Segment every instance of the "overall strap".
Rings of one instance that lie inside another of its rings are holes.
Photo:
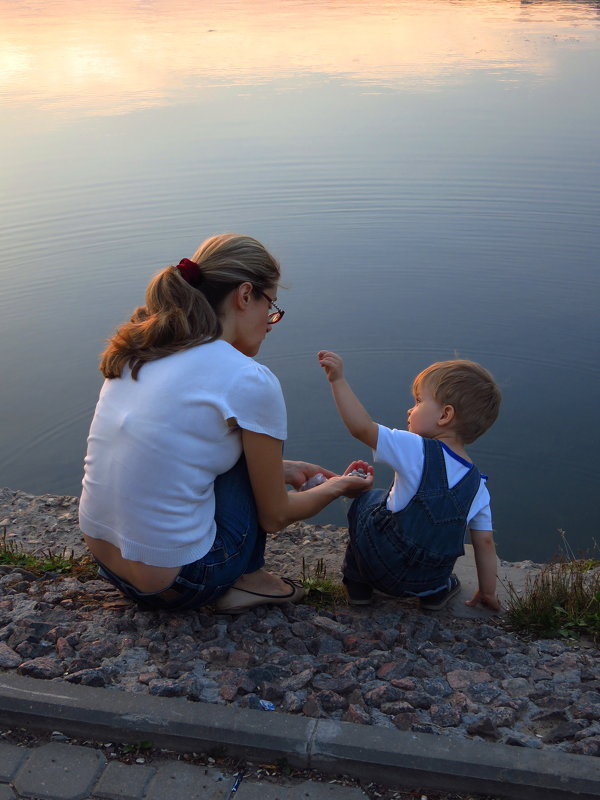
[[[424,456],[423,470],[420,484],[417,493],[428,493],[432,491],[437,492],[448,489],[447,475],[442,446],[439,442],[433,439],[423,438]]]
[[[463,497],[465,503],[469,508],[473,501],[481,483],[481,473],[473,463],[463,477],[453,486],[452,491],[456,494]]]

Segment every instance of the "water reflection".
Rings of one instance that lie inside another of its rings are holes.
[[[499,378],[505,397],[501,419],[471,453],[489,475],[501,556],[545,558],[556,548],[556,528],[566,528],[574,548],[588,547],[599,526],[594,499],[600,468],[586,455],[595,426],[600,365],[598,314],[600,246],[600,106],[593,102],[600,65],[598,3],[428,0],[385,2],[110,2],[102,7],[72,0],[22,3],[0,0],[0,76],[5,113],[0,133],[6,196],[0,203],[0,380],[0,484],[36,492],[78,493],[85,439],[98,391],[97,356],[105,337],[141,300],[142,288],[154,271],[193,252],[204,237],[222,230],[248,231],[281,257],[288,292],[281,295],[287,318],[268,339],[260,358],[277,372],[286,393],[290,423],[287,453],[340,469],[356,457],[367,457],[341,427],[314,355],[323,346],[342,352],[355,388],[375,418],[388,425],[403,425],[411,378],[428,363],[457,354],[483,362]],[[333,520],[345,521],[341,503]]]
[[[243,88],[277,79],[283,90],[293,88],[295,76],[311,76],[361,83],[366,91],[398,87],[437,87],[473,70],[489,70],[513,81],[521,70],[540,76],[552,73],[557,42],[581,46],[592,39],[598,23],[598,2],[481,0],[408,2],[404,0],[382,4],[376,0],[350,0],[337,4],[291,1],[215,2],[106,2],[101,6],[77,0],[54,2],[44,0],[23,4],[1,0],[0,63],[0,92],[11,105],[30,105],[64,111],[111,114],[185,101],[202,86],[227,85]]]

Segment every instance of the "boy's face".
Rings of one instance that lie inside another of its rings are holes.
[[[443,414],[443,406],[436,401],[431,391],[427,386],[426,383],[422,383],[415,393],[415,405],[407,411],[408,419],[408,430],[425,438],[433,438],[440,430],[438,423]]]

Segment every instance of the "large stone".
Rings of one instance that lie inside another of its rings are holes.
[[[487,683],[491,681],[492,677],[487,671],[481,670],[452,670],[446,675],[446,679],[452,689],[467,689],[476,684]]]
[[[307,686],[313,678],[314,674],[314,669],[305,669],[298,673],[285,678],[281,681],[281,685],[284,691],[297,691]]]
[[[600,692],[584,692],[579,698],[571,707],[572,717],[593,720],[600,720]]]
[[[0,668],[9,669],[18,667],[23,662],[23,658],[4,642],[0,642]]]
[[[400,690],[388,684],[371,689],[364,694],[364,698],[367,705],[379,708],[382,704],[401,700],[403,697],[403,692]]]
[[[438,705],[432,705],[430,711],[432,723],[441,727],[455,727],[461,724],[462,719],[459,711],[454,707],[448,704],[440,704]]]
[[[63,675],[63,669],[60,663],[53,657],[45,656],[23,662],[18,668],[17,672],[22,675],[36,678],[49,680]]]

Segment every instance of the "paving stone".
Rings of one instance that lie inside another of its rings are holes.
[[[282,787],[270,784],[258,783],[242,783],[234,795],[235,800],[293,800],[302,796],[296,793],[291,794],[292,790],[288,787]],[[296,792],[296,786],[293,791]]]
[[[355,787],[340,786],[326,783],[311,782],[302,783],[293,789],[298,793],[292,796],[301,798],[304,800],[366,800],[367,796],[359,789]]]
[[[104,755],[99,751],[84,747],[57,743],[50,743],[31,751],[28,757],[18,770],[13,782],[16,791],[20,794],[45,800],[82,800],[89,797],[92,788],[106,762]]]
[[[305,800],[366,800],[366,795],[359,789],[355,787],[347,787],[325,783],[320,783],[311,781],[293,786],[283,787],[262,782],[256,783],[250,782],[246,783],[242,782],[235,795],[236,800],[296,800],[300,799]]]
[[[111,800],[137,800],[143,798],[145,790],[150,780],[157,773],[154,767],[135,765],[128,765],[118,762],[111,762],[104,770],[93,792],[94,796]]]
[[[0,743],[0,781],[10,781],[16,773],[17,769],[27,755],[31,752],[29,749],[6,743]]]
[[[222,773],[215,769],[194,766],[178,762],[161,766],[151,780],[146,791],[145,800],[164,800],[168,798],[185,798],[185,800],[221,800],[228,797],[227,789],[231,788],[233,780],[228,778],[222,779]]]

